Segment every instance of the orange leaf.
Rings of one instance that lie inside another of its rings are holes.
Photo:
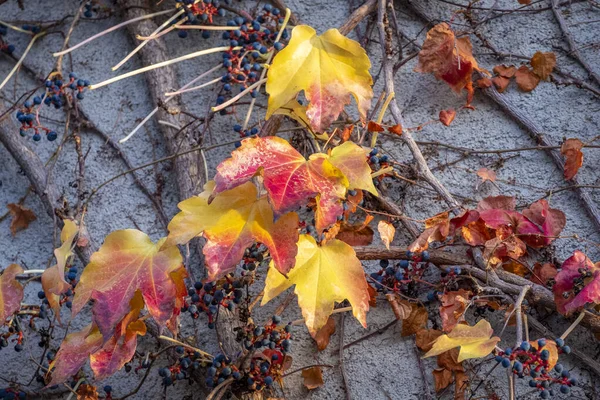
[[[547,371],[551,371],[557,363],[559,356],[557,347],[556,343],[552,340],[546,340],[546,343],[544,347],[540,349],[537,339],[533,341],[530,341],[531,347],[537,350],[548,350],[550,355],[548,361],[548,366]]]
[[[521,65],[515,74],[516,83],[521,90],[525,92],[529,92],[536,88],[540,81],[539,75],[537,75],[525,65]]]
[[[11,264],[5,269],[0,277],[0,327],[4,324],[5,320],[11,316],[20,309],[22,299],[24,294],[22,285],[16,280],[16,275],[23,273],[23,269],[17,264]]]
[[[503,269],[508,272],[524,277],[525,276],[530,272],[529,269],[522,264],[513,260],[508,260],[508,261],[502,264],[502,269]]]
[[[342,142],[346,142],[346,141],[350,140],[350,138],[354,129],[354,125],[346,125],[344,129],[340,135]]]
[[[566,158],[564,169],[564,176],[566,180],[572,179],[577,173],[579,169],[583,164],[583,153],[580,151],[583,147],[583,143],[578,139],[572,138],[568,138],[561,146],[561,154]]]
[[[383,132],[385,129],[379,124],[373,121],[369,121],[367,126],[367,130],[370,132]]]
[[[336,330],[336,326],[335,321],[332,317],[329,317],[327,323],[317,331],[313,338],[316,342],[318,351],[323,351],[328,345],[330,341],[330,337],[334,334]]]
[[[408,318],[404,319],[402,324],[401,337],[409,336],[416,333],[426,326],[428,318],[428,312],[426,308],[418,305],[418,304],[411,303],[411,307],[412,309]]]
[[[341,226],[336,238],[352,246],[365,246],[371,244],[373,240],[374,231],[368,226],[363,223],[359,224],[351,224],[344,222],[342,222]]]
[[[402,125],[398,124],[388,128],[388,131],[395,134],[399,136],[402,135]]]
[[[432,348],[434,342],[438,337],[442,335],[441,331],[433,329],[420,329],[416,334],[415,342],[417,347],[421,350],[427,352]]]
[[[302,373],[303,381],[306,388],[310,390],[315,389],[321,387],[324,383],[322,375],[321,367],[312,367],[303,370]]]
[[[174,275],[180,276],[183,265],[183,259],[177,247],[161,248],[165,238],[155,244],[145,233],[133,229],[114,231],[106,237],[103,245],[91,257],[90,263],[84,268],[73,300],[72,315],[74,316],[92,299],[96,300],[92,308],[94,320],[105,339],[110,338],[117,324],[130,310],[130,302],[136,291],[140,290],[150,314],[159,325],[164,325],[175,313],[179,313],[179,295],[186,290],[182,279],[175,279]]]
[[[515,66],[513,65],[509,66],[503,65],[498,65],[493,68],[493,72],[497,75],[506,78],[512,78],[515,74],[517,70]]]
[[[449,233],[450,226],[449,221],[449,212],[443,212],[433,217],[426,220],[425,223],[425,229],[417,239],[408,247],[411,252],[421,252],[427,249],[430,243],[434,241],[441,241],[445,240]]]
[[[389,222],[382,220],[380,220],[378,224],[378,232],[382,241],[389,251],[390,245],[393,241],[395,233],[395,229],[394,225]]]
[[[481,88],[482,89],[488,88],[492,86],[492,80],[489,78],[485,77],[477,80],[476,83],[477,87]]]
[[[505,77],[500,76],[496,76],[492,78],[492,81],[494,85],[499,93],[503,93],[508,86],[510,82],[510,79]]]
[[[435,391],[438,392],[446,388],[452,383],[453,379],[453,373],[447,369],[439,368],[433,370],[432,373],[434,379],[435,387]]]
[[[36,217],[33,211],[21,205],[21,204],[10,203],[6,205],[12,217],[10,227],[10,231],[14,237],[18,231],[26,229],[32,221],[36,220]]]
[[[463,289],[459,289],[458,291],[453,291],[447,292],[441,296],[441,305],[439,310],[440,312],[442,323],[443,332],[451,332],[459,322],[464,319],[463,315],[469,302],[469,298],[471,297],[472,293]]]
[[[392,309],[397,320],[404,320],[410,317],[412,310],[412,304],[406,300],[402,300],[397,294],[391,293],[387,293],[386,297]]]
[[[77,394],[77,400],[98,400],[99,398],[98,392],[96,387],[92,385],[86,384],[80,384],[76,392]]]
[[[472,54],[472,46],[468,37],[456,38],[448,23],[440,23],[427,32],[427,36],[419,55],[418,65],[415,70],[422,73],[432,73],[438,79],[445,81],[455,92],[460,93],[463,89],[467,90],[469,99],[473,96],[472,80],[471,76],[473,71],[477,71],[488,72],[479,67]]]
[[[543,80],[547,80],[550,75],[554,69],[556,65],[556,56],[553,52],[549,52],[543,53],[539,51],[535,53],[530,62],[534,72],[537,76]]]
[[[477,175],[481,178],[482,178],[483,182],[487,181],[494,182],[496,181],[496,172],[492,170],[485,168],[481,168],[477,171]]]
[[[450,126],[450,125],[455,118],[457,112],[453,109],[447,109],[449,110],[444,110],[440,111],[439,115],[439,119],[442,124],[446,126]]]

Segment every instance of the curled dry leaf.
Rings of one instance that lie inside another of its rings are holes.
[[[395,315],[397,320],[404,320],[410,317],[413,309],[412,304],[409,302],[400,298],[397,294],[393,293],[387,293],[386,297]]]
[[[403,131],[402,125],[398,124],[388,128],[388,131],[395,134],[399,136],[401,136]]]
[[[536,88],[540,81],[540,77],[534,73],[531,69],[524,65],[523,65],[516,71],[515,76],[516,82],[518,86],[521,90],[525,92],[529,92]]]
[[[456,347],[460,347],[460,352],[456,361],[461,362],[467,359],[478,358],[484,357],[491,353],[495,346],[500,341],[500,337],[492,337],[493,331],[488,321],[482,319],[474,326],[463,325],[459,324],[448,334],[441,335],[436,339],[432,349],[423,357],[429,357],[441,354]]]
[[[550,75],[554,69],[556,65],[556,56],[553,52],[549,52],[543,53],[539,51],[533,55],[530,61],[533,71],[537,76],[543,80],[547,80]]]
[[[582,252],[578,250],[562,264],[560,272],[556,275],[553,290],[558,311],[564,315],[568,315],[580,310],[588,304],[600,304],[600,263],[595,264]]]
[[[385,130],[382,126],[382,125],[373,121],[369,121],[367,125],[367,130],[370,132],[382,132]]]
[[[550,280],[554,280],[558,272],[558,271],[555,265],[548,263],[540,264],[542,263],[536,263],[534,266],[532,275],[530,280],[535,283],[544,286],[553,286],[549,284]]]
[[[530,271],[526,266],[519,262],[513,259],[509,259],[508,261],[503,263],[502,265],[502,269],[506,271],[522,277],[526,276]]]
[[[33,211],[17,203],[8,203],[7,207],[12,217],[10,226],[10,230],[13,236],[15,236],[17,232],[26,229],[32,221],[36,220],[37,217]]]
[[[450,125],[455,118],[456,116],[456,111],[453,109],[447,109],[449,110],[444,110],[440,111],[439,115],[439,119],[442,124],[446,126],[450,126]]]
[[[337,233],[336,238],[352,246],[365,246],[371,244],[373,240],[374,233],[372,229],[368,226],[363,223],[355,224],[350,224],[346,222],[341,222],[339,232]],[[374,218],[371,216],[367,216],[369,217]]]
[[[434,241],[444,241],[450,232],[449,212],[443,212],[425,221],[425,229],[417,239],[409,246],[409,250],[413,252],[421,252],[427,249],[430,243]]]
[[[302,375],[304,384],[307,389],[312,390],[320,387],[324,384],[321,367],[311,367],[303,370]]]
[[[481,178],[483,182],[489,181],[491,182],[495,182],[497,177],[496,172],[487,168],[481,168],[477,171],[477,175]]]
[[[415,342],[417,347],[421,350],[425,352],[430,351],[436,339],[443,334],[441,331],[433,329],[422,329],[416,332]]]
[[[378,224],[378,232],[383,243],[389,251],[390,245],[393,241],[395,234],[395,228],[392,223],[384,220],[380,220]]]
[[[564,176],[565,179],[568,180],[572,179],[577,173],[579,169],[583,164],[583,154],[581,150],[583,147],[583,143],[578,139],[572,138],[568,138],[561,146],[561,154],[565,157]]]
[[[0,276],[0,327],[4,324],[5,320],[11,316],[20,309],[21,303],[24,294],[22,285],[16,280],[16,276],[23,273],[23,269],[17,264],[11,264],[4,270]]]
[[[317,331],[313,338],[316,342],[318,351],[323,351],[328,345],[330,341],[330,337],[335,333],[336,327],[335,320],[330,316],[328,319],[326,324]]]
[[[414,70],[423,73],[432,73],[438,79],[445,81],[455,92],[460,93],[464,88],[468,93],[467,103],[469,104],[473,95],[472,78],[471,76],[474,71],[488,72],[479,67],[472,54],[472,46],[468,37],[456,38],[454,33],[447,23],[440,23],[427,32],[427,36],[419,55],[418,65]]]
[[[492,78],[492,81],[494,85],[499,93],[503,93],[506,89],[510,83],[510,79],[502,76],[496,76]]]
[[[451,291],[447,292],[441,296],[441,305],[439,309],[442,322],[442,328],[444,332],[451,332],[457,324],[464,319],[464,313],[466,310],[470,298],[472,294],[471,292],[460,288],[458,291]]]
[[[369,71],[371,64],[365,51],[359,43],[344,36],[336,29],[330,29],[318,37],[314,28],[304,25],[297,25],[292,31],[291,38],[287,46],[274,57],[267,76],[266,90],[269,96],[266,116],[267,120],[278,109],[293,99],[302,91],[309,102],[306,114],[314,131],[322,132],[338,117],[345,105],[349,103],[351,93],[355,98],[360,116],[365,119],[373,96],[372,85],[373,81]]]
[[[92,385],[86,384],[81,384],[77,389],[76,394],[77,392],[77,400],[97,400],[99,399],[99,395],[96,387]]]
[[[476,86],[482,89],[488,88],[492,86],[492,81],[490,78],[484,77],[485,78],[481,78],[476,81]]]
[[[339,302],[348,299],[353,309],[353,315],[366,327],[366,314],[369,308],[369,299],[368,286],[362,266],[351,246],[339,240],[334,239],[321,246],[317,245],[315,239],[309,235],[300,235],[295,267],[290,271],[287,278],[273,268],[269,268],[262,301],[263,305],[295,284],[294,292],[298,295],[298,302],[309,331],[313,335],[326,323],[333,310],[335,302]]]
[[[508,66],[504,65],[498,65],[493,68],[493,72],[498,76],[510,79],[514,76],[517,70],[515,66],[513,65]]]
[[[414,303],[410,303],[411,308],[411,312],[407,318],[403,320],[402,324],[401,337],[409,336],[416,333],[425,327],[427,323],[428,317],[428,312],[426,308]]]
[[[432,371],[433,379],[434,377],[435,391],[439,392],[447,387],[452,383],[454,379],[452,371],[448,370],[444,368],[437,368]]]

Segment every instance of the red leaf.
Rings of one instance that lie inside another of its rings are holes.
[[[480,201],[477,206],[477,211],[482,211],[494,209],[514,210],[516,206],[516,202],[514,197],[508,196],[497,196],[493,197],[488,197]]]
[[[596,304],[600,303],[600,263],[595,264],[582,252],[578,250],[574,254],[563,263],[560,271],[555,278],[556,282],[553,288],[558,311],[563,314],[568,315],[583,308],[586,304],[591,303]]]
[[[458,291],[453,291],[447,292],[441,296],[441,305],[439,310],[442,322],[442,327],[444,332],[450,332],[460,321],[464,319],[463,315],[465,311],[472,293],[463,289],[459,289]]]
[[[23,273],[23,269],[17,264],[11,264],[5,269],[0,277],[0,326],[2,326],[7,318],[11,316],[20,309],[22,299],[24,294],[22,285],[16,280],[16,276]]]
[[[555,238],[549,236],[559,236],[566,224],[566,219],[565,215],[561,210],[550,208],[548,202],[543,199],[534,203],[528,208],[523,210],[523,215],[540,227],[544,234],[549,237],[542,238],[542,246],[545,246],[551,243]]]
[[[552,264],[548,263],[541,264],[537,262],[534,266],[532,275],[530,278],[531,281],[537,284],[544,286],[549,286],[549,280],[555,278],[558,272],[556,267]]]
[[[421,252],[427,249],[430,243],[434,241],[444,241],[450,232],[449,213],[447,212],[443,212],[425,221],[425,229],[417,239],[408,247],[411,252]]]
[[[317,197],[316,228],[320,232],[337,221],[337,217],[343,213],[341,200],[345,197],[348,181],[341,171],[335,167],[327,160],[325,155],[314,154],[308,161],[285,140],[277,137],[256,137],[242,140],[242,146],[232,153],[232,157],[222,162],[217,168],[217,173],[215,177],[215,194],[234,188],[250,180],[256,175],[262,174],[264,186],[268,193],[272,205],[277,215],[293,210],[302,205],[311,197]]]
[[[373,121],[369,121],[368,123],[367,130],[371,132],[383,132],[385,129],[379,124]]]
[[[583,153],[580,151],[583,147],[583,143],[578,139],[570,138],[565,141],[561,146],[561,153],[565,157],[564,176],[566,180],[572,179],[577,173],[579,169],[583,164]]]
[[[440,111],[439,115],[439,119],[442,124],[446,126],[450,126],[450,125],[455,118],[457,112],[453,109],[447,109],[449,110],[444,110]]]
[[[399,136],[402,135],[402,125],[398,124],[388,128],[388,131],[395,134]]]

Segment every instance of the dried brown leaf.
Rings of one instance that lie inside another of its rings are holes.
[[[553,52],[549,52],[543,53],[539,51],[535,53],[530,62],[534,72],[537,76],[543,80],[547,80],[550,75],[554,69],[556,65],[556,56]]]
[[[450,126],[450,125],[455,118],[456,116],[456,111],[453,109],[447,109],[449,110],[444,110],[440,111],[439,115],[439,119],[442,124],[446,126]]]
[[[510,79],[505,77],[500,76],[496,76],[492,78],[492,81],[494,85],[499,93],[503,93],[510,83]]]
[[[304,380],[304,384],[306,388],[310,390],[315,389],[320,387],[324,384],[321,367],[312,367],[302,370],[302,376]]]
[[[432,374],[434,379],[435,387],[435,392],[439,392],[447,387],[452,383],[453,379],[453,375],[451,371],[441,368],[432,370]]]
[[[321,328],[317,331],[313,338],[316,342],[318,351],[323,351],[328,345],[330,341],[330,337],[335,333],[336,329],[335,320],[330,316],[327,323]]]
[[[583,153],[580,151],[583,147],[583,143],[579,139],[573,138],[568,138],[561,146],[561,153],[565,157],[564,176],[566,180],[572,179],[577,173],[579,169],[583,164]]]
[[[409,336],[416,333],[420,330],[425,327],[428,319],[428,314],[427,309],[423,307],[413,303],[411,303],[411,312],[407,319],[403,320],[402,326],[401,337]]]
[[[383,243],[389,251],[390,245],[393,241],[395,233],[395,227],[391,223],[384,220],[380,220],[378,224],[378,232]]]
[[[432,347],[434,342],[438,337],[442,335],[441,331],[433,329],[420,329],[416,334],[415,342],[417,347],[424,352],[428,352]]]
[[[10,226],[10,230],[13,236],[15,236],[17,232],[26,229],[32,221],[36,220],[36,216],[33,211],[17,203],[10,203],[6,205],[12,217]]]
[[[533,72],[528,66],[522,65],[515,74],[516,83],[521,90],[525,92],[530,92],[536,88],[540,81],[540,77]]]

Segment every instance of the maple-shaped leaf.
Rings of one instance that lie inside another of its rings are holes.
[[[365,51],[359,43],[342,35],[337,29],[330,29],[318,37],[314,28],[304,25],[298,25],[292,31],[291,38],[286,47],[275,56],[267,74],[266,90],[269,96],[266,116],[267,120],[276,110],[285,105],[302,91],[309,102],[306,113],[312,127],[315,131],[322,132],[339,116],[345,105],[349,103],[351,93],[355,98],[360,116],[364,121],[373,96],[372,85],[373,81],[369,71],[371,64]]]
[[[439,336],[435,341],[431,349],[426,353],[424,357],[428,357],[435,356],[457,347],[460,347],[460,352],[456,361],[461,362],[467,359],[478,358],[484,357],[491,353],[495,346],[501,339],[498,337],[492,337],[493,331],[488,321],[483,319],[473,326],[458,324],[450,333]]]
[[[489,227],[497,230],[497,238],[503,241],[513,233],[521,240],[532,247],[543,247],[548,240],[544,237],[544,232],[530,220],[520,213],[516,211],[497,209],[479,211],[480,217],[485,223]]]
[[[423,73],[432,73],[438,79],[445,81],[455,92],[460,93],[464,88],[468,93],[468,102],[469,104],[473,94],[472,80],[471,76],[474,71],[488,72],[479,67],[477,62],[472,55],[472,46],[468,37],[456,38],[453,31],[447,23],[440,23],[427,32],[427,36],[419,55],[418,65],[414,70]]]
[[[581,150],[583,147],[583,143],[578,139],[574,138],[570,138],[565,140],[560,149],[561,153],[565,158],[564,173],[564,178],[568,180],[572,179],[577,173],[579,169],[583,164],[583,153]]]
[[[552,288],[554,293],[557,310],[564,315],[569,315],[581,309],[588,303],[596,304],[600,303],[600,263],[594,264],[583,252],[576,250],[573,255],[563,262],[560,272],[555,277],[556,282]]]
[[[343,207],[341,201],[345,196],[349,183],[344,174],[327,159],[327,155],[318,153],[313,155],[307,160],[284,139],[276,137],[256,137],[243,140],[240,147],[232,153],[232,157],[224,161],[218,166],[215,181],[214,195],[233,188],[251,180],[255,175],[262,174],[264,186],[268,193],[270,201],[277,216],[306,204],[307,200],[313,197],[317,197],[317,210],[315,214],[316,228],[320,232],[337,221],[337,217],[343,213]]]
[[[130,303],[131,310],[117,326],[115,330],[115,334],[97,351],[90,355],[90,365],[97,380],[102,380],[112,375],[123,367],[134,356],[137,345],[137,335],[145,335],[146,331],[146,326],[143,321],[138,319],[140,312],[144,305],[140,290],[136,292]]]
[[[11,316],[20,309],[21,303],[24,294],[22,285],[16,280],[16,276],[23,273],[23,269],[17,264],[11,264],[4,270],[0,276],[0,326],[2,326],[7,318]]]
[[[505,196],[501,195],[499,196],[493,196],[485,198],[478,203],[477,207],[477,211],[481,212],[481,211],[498,209],[509,210],[515,210],[516,204],[516,199],[511,196]]]
[[[541,238],[541,245],[545,246],[549,244],[554,240],[556,236],[559,236],[566,224],[566,216],[561,210],[550,208],[549,204],[546,200],[542,199],[532,204],[529,208],[523,210],[523,215],[540,227],[545,236],[547,237]]]
[[[137,290],[140,290],[149,312],[159,325],[164,325],[172,316],[174,312],[179,312],[177,296],[186,289],[176,287],[184,284],[181,279],[174,279],[172,275],[180,274],[183,268],[182,257],[177,247],[161,248],[165,238],[155,243],[143,232],[132,229],[114,231],[107,236],[103,245],[91,257],[90,263],[85,267],[79,281],[72,305],[72,316],[76,315],[90,299],[96,300],[92,308],[95,322],[106,339],[110,337],[116,325],[130,310],[129,303]]]
[[[48,368],[51,370],[51,380],[47,386],[51,386],[65,382],[72,376],[76,374],[86,362],[90,354],[98,350],[102,345],[103,341],[103,337],[95,324],[91,323],[80,331],[71,333],[67,335],[61,344],[56,356]]]
[[[71,220],[65,218],[63,228],[61,232],[61,238],[62,246],[54,250],[57,263],[43,272],[41,277],[42,287],[50,306],[53,310],[56,317],[59,322],[61,321],[60,314],[60,295],[71,289],[71,285],[65,280],[64,274],[68,259],[73,255],[72,250],[74,246],[73,242],[78,232],[78,226]]]
[[[351,246],[339,240],[334,239],[329,241],[324,246],[319,246],[311,235],[301,235],[299,239],[295,266],[290,272],[287,279],[273,268],[269,268],[264,290],[263,305],[293,285],[306,324],[310,333],[314,336],[318,330],[325,325],[333,310],[335,302],[340,302],[347,299],[353,308],[353,315],[366,327],[366,314],[369,308],[369,296],[368,287],[362,266]]]
[[[36,220],[36,216],[32,210],[21,205],[21,204],[10,203],[6,205],[12,217],[10,228],[11,233],[14,237],[17,232],[26,229],[32,221]]]
[[[266,196],[257,196],[257,189],[251,181],[217,195],[208,203],[209,198],[213,191],[214,181],[205,184],[205,191],[198,196],[192,197],[178,204],[182,211],[173,218],[168,227],[169,235],[163,248],[176,244],[183,244],[202,233],[207,240],[203,250],[211,279],[216,279],[232,271],[243,257],[245,249],[257,241],[267,246],[277,269],[285,275],[293,266],[297,249],[296,244],[298,237],[298,215],[294,213],[287,213],[275,222],[273,212]]]
[[[450,232],[449,216],[449,212],[443,212],[430,218],[425,221],[425,229],[417,239],[410,244],[409,249],[412,252],[421,252],[427,249],[430,243],[436,241],[444,241]]]
[[[370,150],[363,148],[352,142],[346,142],[332,149],[329,160],[334,167],[336,167],[344,174],[348,181],[348,189],[358,189],[365,190],[378,197],[378,192],[374,185],[371,176],[371,169],[367,161]]]

